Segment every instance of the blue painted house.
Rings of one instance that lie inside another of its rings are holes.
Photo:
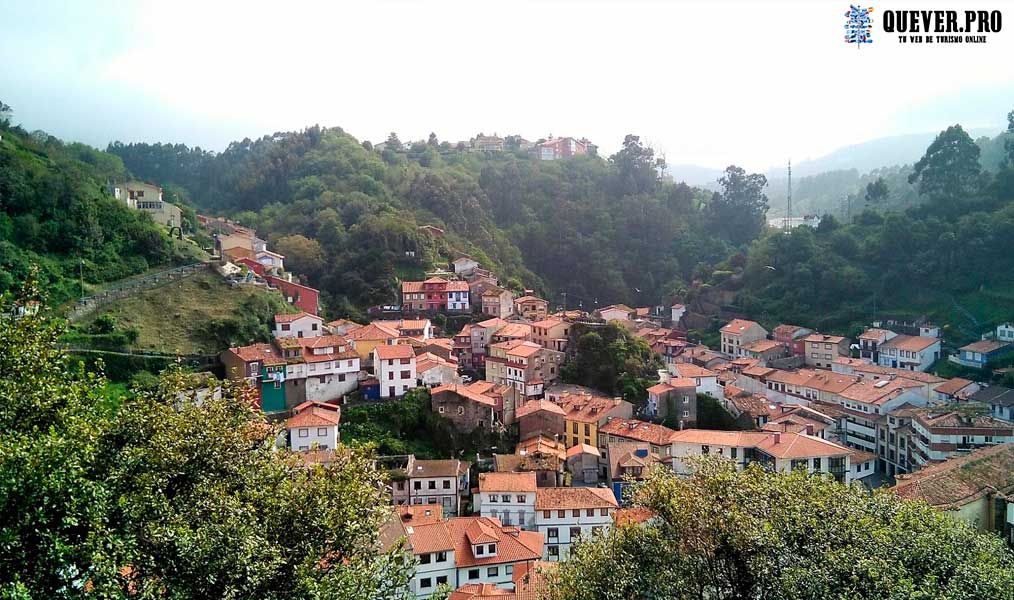
[[[960,348],[958,354],[948,358],[953,362],[967,367],[980,368],[986,368],[987,364],[1014,352],[1014,344],[995,340],[981,340]]]

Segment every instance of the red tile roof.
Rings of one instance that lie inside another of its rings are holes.
[[[395,329],[375,323],[371,323],[348,332],[348,337],[353,340],[365,340],[372,341],[387,340],[399,337],[401,333]]]
[[[535,472],[512,473],[510,472],[489,472],[479,474],[479,488],[480,492],[534,492],[537,488]]]
[[[592,509],[597,508],[615,509],[619,506],[615,496],[611,489],[595,487],[545,487],[536,489],[536,495],[535,510],[544,510]]]
[[[658,446],[666,445],[675,431],[665,426],[634,419],[611,419],[599,428],[599,433],[645,442]]]
[[[454,546],[455,566],[459,568],[539,560],[543,550],[543,537],[540,533],[520,530],[515,527],[503,527],[498,519],[486,517],[461,517],[449,519],[445,522],[448,533]],[[481,521],[496,537],[497,551],[495,555],[479,557],[474,556],[466,533],[475,521]],[[533,478],[535,473],[529,473]]]
[[[927,466],[911,475],[900,475],[896,486],[891,489],[901,497],[912,500],[921,500],[940,509],[957,509],[990,493],[996,493],[1010,495],[1014,490],[1014,444],[999,444],[977,450],[965,456],[958,457],[939,463]]]
[[[443,515],[442,506],[438,504],[432,504],[428,505],[403,505],[395,506],[394,508],[404,524],[414,526],[435,523],[439,522],[443,520]]]
[[[935,391],[942,394],[953,395],[957,393],[966,387],[973,384],[975,382],[961,378],[952,378],[936,387]]]
[[[452,535],[444,521],[430,524],[410,525],[406,526],[406,532],[414,554],[424,554],[442,551],[448,551],[456,549],[452,539]]]
[[[309,427],[319,427],[336,426],[340,424],[340,407],[332,405],[325,405],[321,403],[312,403],[314,404],[300,411],[286,421],[286,428]]]
[[[567,458],[571,458],[578,455],[587,453],[596,456],[601,456],[601,452],[594,446],[582,443],[570,447],[566,453]]]
[[[454,384],[445,384],[432,389],[431,396],[434,396],[440,393],[449,391],[456,394],[461,397],[477,403],[489,406],[496,406],[496,400],[479,392],[469,386]]]
[[[382,360],[401,359],[415,359],[415,354],[414,350],[410,345],[400,344],[395,345],[379,345],[373,349],[378,359]]]
[[[759,328],[759,324],[751,320],[739,319],[733,319],[719,330],[724,333],[734,334],[736,335],[741,334],[746,330],[757,325]]]
[[[565,411],[556,403],[543,399],[527,401],[521,408],[516,411],[516,418],[520,419],[539,411],[546,411],[554,414],[565,415]]]
[[[898,335],[880,345],[881,350],[886,349],[895,348],[906,351],[917,352],[924,350],[940,342],[938,338],[920,336]]]
[[[277,323],[290,323],[304,317],[310,317],[319,321],[323,320],[316,315],[312,315],[303,311],[299,312],[290,314],[278,314],[274,315],[274,321]]]

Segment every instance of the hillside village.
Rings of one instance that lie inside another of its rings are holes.
[[[277,444],[303,456],[306,464],[328,464],[342,440],[343,406],[394,402],[424,392],[429,408],[460,434],[483,432],[511,440],[511,446],[443,458],[380,456],[377,460],[388,473],[392,512],[383,537],[391,542],[403,537],[419,565],[409,586],[415,597],[425,598],[447,585],[461,598],[522,597],[538,588],[536,572],[568,558],[572,544],[618,524],[651,519],[643,509],[629,507],[629,489],[656,467],[688,476],[697,456],[723,456],[741,468],[753,463],[774,471],[804,470],[872,488],[892,485],[903,497],[922,499],[1014,544],[1014,505],[1005,500],[1014,480],[1002,467],[1014,448],[1014,390],[958,377],[946,379],[928,372],[940,360],[978,369],[1014,352],[1014,327],[1008,324],[945,357],[939,327],[925,322],[877,321],[855,338],[820,333],[803,325],[781,324],[770,330],[747,318],[734,318],[720,328],[720,343],[713,348],[688,340],[687,307],[677,302],[665,307],[604,306],[591,312],[552,304],[528,290],[518,294],[501,286],[497,276],[464,254],[415,281],[401,281],[398,303],[379,307],[367,324],[319,316],[318,291],[284,271],[284,256],[271,251],[254,231],[222,218],[197,216],[202,226],[215,233],[216,272],[234,284],[280,290],[294,312],[274,315],[271,341],[221,350],[224,377],[249,383],[266,418],[285,425]],[[663,366],[643,403],[636,403],[563,381],[560,370],[575,357],[577,336],[609,326],[620,326],[649,346]],[[733,430],[702,429],[697,422],[702,402],[714,401],[736,421]],[[438,315],[463,317],[468,321],[456,332],[445,332],[433,322]]]

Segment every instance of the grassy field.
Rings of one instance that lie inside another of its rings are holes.
[[[213,271],[209,270],[170,284],[142,292],[133,297],[113,302],[96,311],[96,316],[107,313],[115,317],[119,328],[134,328],[140,333],[134,348],[170,353],[189,354],[213,354],[221,351],[202,331],[211,320],[232,318],[239,312],[244,302],[252,296],[264,294],[264,290],[246,286],[232,287]]]

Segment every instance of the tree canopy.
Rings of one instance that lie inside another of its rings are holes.
[[[577,545],[569,560],[557,568],[550,597],[554,600],[651,598],[659,600],[674,599],[742,600],[760,598],[812,600],[1014,598],[1014,556],[998,536],[976,533],[971,527],[922,503],[902,500],[887,490],[871,493],[860,486],[848,486],[800,470],[791,474],[767,472],[755,464],[738,473],[731,462],[715,458],[700,462],[695,473],[687,479],[659,470],[634,494],[635,503],[650,510],[655,517],[643,524],[625,526]]]
[[[104,396],[105,378],[72,362],[55,344],[61,330],[41,315],[4,321],[0,334],[0,437],[0,598],[334,598],[393,597],[408,575],[399,553],[381,554],[376,544],[379,526],[388,513],[380,477],[366,454],[338,447],[332,464],[307,468],[293,455],[274,448],[278,428],[269,426],[252,406],[247,388],[223,382],[222,399],[195,397],[192,380],[178,370],[165,374],[158,383],[111,406]]]

